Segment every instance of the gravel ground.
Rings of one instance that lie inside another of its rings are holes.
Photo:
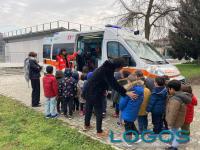
[[[11,97],[25,104],[25,105],[30,107],[31,103],[31,89],[25,81],[23,75],[6,75],[0,74],[0,94]],[[195,116],[194,121],[191,126],[191,139],[190,143],[186,144],[180,146],[180,150],[199,150],[200,144],[200,105],[198,105],[195,109]],[[132,145],[131,147],[126,145],[125,143],[116,144],[112,144],[115,148],[124,149],[148,150],[160,150],[164,149],[167,145],[163,143],[162,143],[157,140],[155,143],[149,144],[142,142],[141,143]],[[103,124],[104,129],[111,129],[116,132],[118,133],[122,133],[123,131],[123,127],[117,125],[117,119],[112,117],[113,112],[114,110],[110,108],[111,102],[108,102],[108,113],[106,118],[104,119]],[[73,120],[69,120],[63,117],[58,118],[63,120],[63,121],[68,123],[71,127],[76,128],[81,132],[83,133],[82,130],[84,117],[80,117],[76,111],[74,114],[74,118]],[[198,99],[200,99],[200,86],[194,85],[193,87],[195,95],[197,95]],[[96,139],[96,135],[95,128],[83,134],[85,134]],[[108,138],[104,139],[98,139],[101,141],[105,143],[111,144]],[[44,99],[43,92],[41,89],[41,102],[43,105],[44,101]],[[34,108],[35,110],[43,112],[44,108],[42,104],[42,107],[38,108]],[[93,126],[95,126],[95,119],[93,116],[92,121]],[[152,127],[150,124],[149,126],[150,130]],[[120,135],[121,134],[117,134],[118,139]]]

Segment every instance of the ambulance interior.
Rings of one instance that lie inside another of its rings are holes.
[[[54,44],[53,45],[52,59],[55,60],[56,60],[56,56],[60,54],[59,53],[61,49],[65,49],[67,52],[67,54],[73,54],[74,48],[74,43],[56,43]]]
[[[91,33],[93,34],[81,34],[78,36],[77,43],[77,51],[79,50],[81,51],[81,55],[78,56],[77,61],[77,70],[82,71],[83,66],[88,66],[89,70],[91,71],[98,67],[98,60],[101,59],[102,55],[102,49],[103,33],[95,33],[97,34]]]

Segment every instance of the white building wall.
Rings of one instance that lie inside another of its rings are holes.
[[[0,35],[0,62],[5,62],[5,42],[3,40],[3,36],[1,32]]]
[[[38,54],[38,58],[40,62],[42,62],[43,52],[43,38],[31,38],[24,41],[17,41],[10,43],[6,43],[5,50],[6,54],[7,62],[16,63],[23,63],[25,58],[27,57],[29,52],[33,51],[37,53]]]

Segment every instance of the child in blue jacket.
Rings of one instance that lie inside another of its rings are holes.
[[[151,112],[152,116],[153,130],[155,134],[159,134],[162,130],[163,126],[163,116],[165,112],[166,106],[167,94],[167,90],[165,86],[165,78],[163,77],[157,77],[155,80],[155,87],[152,92],[149,103],[147,107],[147,112]]]
[[[123,120],[124,120],[125,126],[125,130],[126,132],[131,131],[136,131],[138,134],[138,131],[134,123],[134,122],[137,118],[140,107],[143,101],[144,89],[144,85],[143,87],[144,82],[139,80],[140,81],[133,81],[137,79],[136,78],[132,73],[128,78],[129,85],[126,87],[124,88],[131,89],[128,91],[134,91],[134,93],[138,95],[137,99],[134,99],[134,100],[127,96],[125,97],[121,97],[119,104],[119,108],[121,112],[122,121]],[[132,138],[132,133],[128,133],[130,134],[127,134],[127,138],[130,139]]]

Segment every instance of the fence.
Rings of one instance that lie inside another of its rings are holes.
[[[18,36],[28,34],[41,32],[48,31],[61,28],[65,28],[67,30],[84,31],[96,30],[100,29],[102,29],[97,27],[86,25],[85,25],[77,23],[70,22],[68,21],[59,20],[57,21],[51,22],[38,25],[28,27],[16,30],[11,31],[4,33],[3,32],[3,36],[4,38],[9,37]]]

